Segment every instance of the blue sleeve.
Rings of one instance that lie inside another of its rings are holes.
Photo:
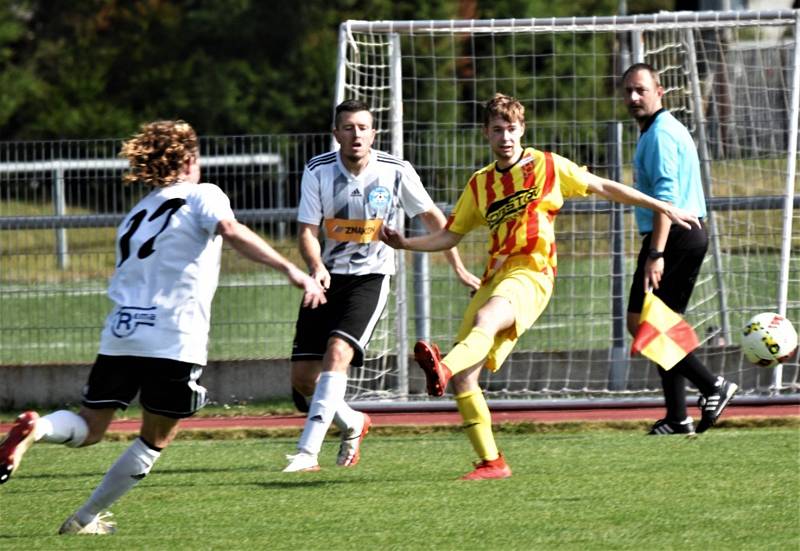
[[[677,142],[662,132],[655,134],[649,148],[646,163],[646,169],[649,173],[649,178],[651,185],[651,195],[657,199],[675,204],[678,199],[680,172],[680,161],[679,150]]]

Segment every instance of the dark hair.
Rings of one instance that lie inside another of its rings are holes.
[[[342,102],[335,107],[334,127],[338,127],[338,125],[340,114],[346,112],[351,113],[364,111],[368,112],[372,116],[371,110],[367,104],[360,100],[350,99]]]
[[[625,70],[622,76],[621,82],[624,83],[628,76],[633,73],[640,71],[648,71],[654,80],[656,85],[660,86],[660,83],[658,71],[651,65],[647,63],[635,63],[629,67]]]
[[[525,108],[516,98],[500,93],[496,93],[493,97],[484,104],[484,114],[483,118],[484,126],[487,128],[492,118],[499,117],[510,123],[520,123],[524,125],[525,119]]]

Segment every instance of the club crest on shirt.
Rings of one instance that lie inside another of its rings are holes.
[[[140,325],[155,326],[157,316],[155,306],[145,308],[139,307],[123,306],[116,311],[111,322],[111,330],[113,335],[119,338],[124,338],[133,334]]]
[[[377,211],[380,211],[384,209],[389,205],[390,193],[388,189],[382,186],[377,186],[371,190],[368,195],[368,202],[370,206]]]

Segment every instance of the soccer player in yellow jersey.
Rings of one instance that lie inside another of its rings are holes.
[[[490,411],[479,384],[480,369],[484,367],[492,371],[498,370],[521,336],[543,312],[551,297],[556,271],[554,220],[565,198],[594,193],[612,201],[645,207],[665,215],[680,226],[700,225],[694,215],[643,194],[630,187],[599,177],[561,156],[521,145],[525,129],[524,107],[517,99],[497,93],[485,106],[483,131],[492,151],[494,162],[473,174],[443,229],[427,235],[408,238],[385,226],[381,231],[381,239],[394,248],[422,251],[447,250],[457,245],[466,233],[480,226],[489,227],[489,255],[481,286],[468,305],[453,349],[442,359],[437,345],[419,341],[414,348],[415,358],[425,373],[428,394],[441,397],[451,377],[456,400],[469,440],[480,459],[474,470],[462,477],[464,481],[511,477],[511,470],[496,445],[492,432]]]

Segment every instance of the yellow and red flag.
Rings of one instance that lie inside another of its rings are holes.
[[[647,292],[645,296],[638,329],[631,348],[631,354],[640,353],[656,363],[666,370],[670,369],[692,351],[699,346],[699,341],[693,328],[679,315],[673,311],[662,301],[651,292]]]

